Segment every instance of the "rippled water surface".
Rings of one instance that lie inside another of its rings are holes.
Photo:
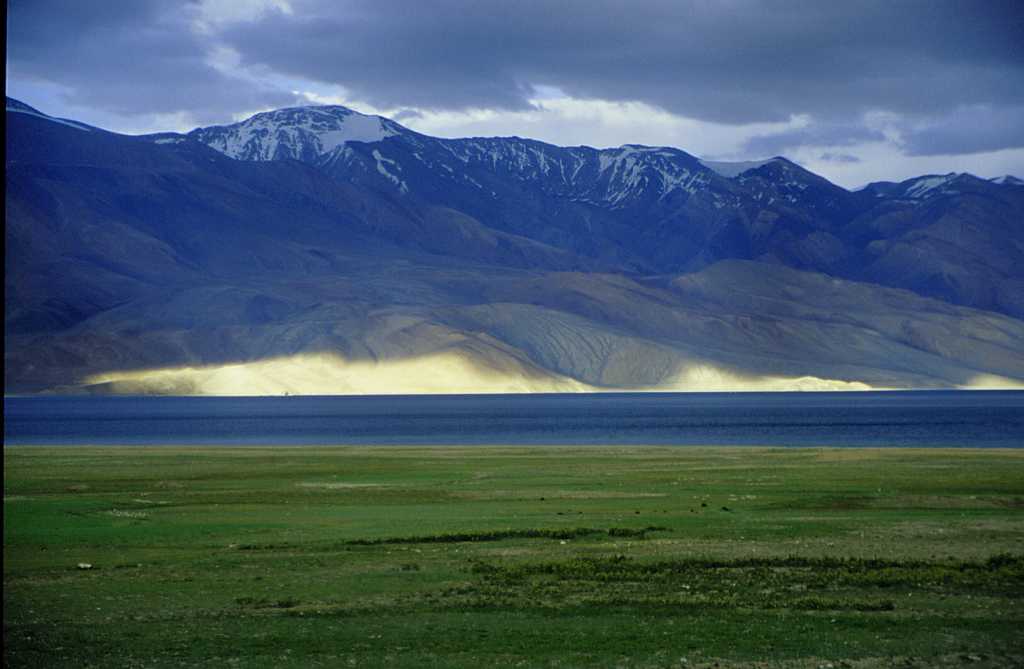
[[[5,443],[28,445],[294,445],[649,445],[888,446],[1024,447],[1024,391],[927,392],[806,393],[612,394],[233,398],[215,397],[22,397],[5,399]]]

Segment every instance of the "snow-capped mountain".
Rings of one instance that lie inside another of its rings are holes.
[[[281,109],[257,114],[241,122],[223,126],[214,126],[193,130],[189,136],[235,159],[265,161],[291,158],[313,163],[349,142],[376,142],[407,130],[395,123],[382,117],[362,114],[341,106],[318,106]]]
[[[900,212],[906,230],[928,229],[938,209],[916,209],[941,197],[983,199],[1004,191],[1013,181],[986,181],[966,174],[928,175],[897,183],[877,182],[852,193],[784,158],[735,163],[704,161],[678,148],[625,145],[617,148],[565,147],[517,137],[443,139],[420,134],[391,121],[335,106],[294,108],[260,114],[234,125],[197,129],[188,135],[231,157],[247,160],[299,159],[342,181],[397,197],[465,213],[493,229],[531,239],[569,253],[639,272],[691,271],[723,258],[765,260],[793,267],[873,280],[881,275],[889,285],[902,285],[900,276],[879,257],[878,237],[890,234],[877,224]],[[981,294],[950,280],[927,278],[946,271],[945,259],[914,280],[915,289],[943,295],[945,299],[975,303]],[[1012,217],[1008,209],[996,218]],[[936,247],[935,253],[957,253]]]
[[[816,228],[848,214],[853,201],[847,191],[783,158],[743,162],[704,161],[676,148],[629,145],[614,148],[566,147],[515,137],[446,139],[423,135],[382,117],[367,115],[336,105],[291,108],[261,113],[235,124],[198,128],[187,135],[234,159],[257,161],[295,159],[312,164],[343,180],[426,199],[447,206],[467,207],[476,215],[488,215],[500,203],[523,198],[524,191],[556,201],[559,209],[572,205],[599,209],[603,213],[676,212],[695,194],[694,206],[726,213],[742,210],[779,209],[791,218],[794,208],[811,207],[814,219],[809,225]],[[529,227],[510,225],[517,233]],[[171,138],[162,136],[153,141],[170,142]]]
[[[364,224],[389,229],[390,238],[434,252],[458,246],[460,256],[497,258],[520,265],[543,262],[548,266],[615,269],[637,273],[666,273],[696,270],[725,258],[758,260],[916,290],[957,303],[1024,313],[1014,274],[1006,269],[1024,263],[1011,239],[1022,192],[1012,177],[984,181],[968,174],[924,175],[900,183],[878,182],[852,193],[784,158],[738,163],[704,161],[678,148],[626,145],[614,148],[564,147],[517,137],[445,139],[428,136],[381,117],[362,114],[341,106],[292,108],[258,114],[239,123],[197,129],[188,134],[162,133],[137,139],[174,150],[165,156],[191,165],[210,160],[210,153],[241,164],[302,161],[321,175],[359,189],[369,211],[386,202],[423,218],[413,230],[390,214]],[[85,130],[89,126],[53,118],[16,101],[8,101],[9,112]],[[146,161],[159,160],[120,135],[114,156],[129,151]],[[482,239],[465,226],[499,235],[490,251],[483,252]],[[986,281],[1001,287],[983,290],[974,278],[982,271],[974,258],[985,258]],[[963,218],[976,222],[970,235],[951,228],[951,222]],[[926,241],[928,262],[911,260]],[[366,216],[345,208],[344,216]]]
[[[410,189],[409,179],[438,182],[431,188],[465,189],[482,198],[495,200],[503,196],[508,186],[535,188],[545,195],[576,203],[585,203],[609,209],[625,209],[641,201],[663,201],[674,196],[684,196],[706,188],[716,176],[688,154],[677,149],[632,145],[600,150],[587,147],[561,147],[521,138],[478,138],[447,140],[409,134],[397,137],[371,150],[349,147],[323,162],[338,174],[351,176],[361,163],[369,167],[365,172],[380,174],[401,190]]]
[[[365,115],[341,106],[291,108],[262,113],[236,124],[195,129],[188,136],[232,158],[244,160],[274,160],[292,158],[323,167],[348,180],[370,181],[403,193],[415,192],[408,175],[416,174],[417,180],[436,181],[448,188],[470,188],[494,199],[501,193],[492,182],[495,177],[530,184],[569,200],[625,209],[637,198],[665,199],[675,192],[690,193],[707,186],[713,173],[692,156],[678,149],[632,145],[600,150],[587,147],[563,147],[514,137],[500,138],[441,139],[420,134],[382,117]],[[375,145],[371,148],[353,146],[357,144]]]
[[[760,229],[759,236],[770,236],[777,227],[831,234],[882,198],[921,201],[937,195],[953,193],[966,182],[978,179],[966,174],[928,175],[896,183],[875,182],[854,194],[780,156],[761,161],[729,162],[701,160],[677,148],[628,145],[615,148],[565,147],[517,137],[443,139],[420,134],[382,117],[365,115],[342,106],[312,106],[261,113],[236,124],[196,129],[187,135],[235,159],[260,161],[293,158],[315,165],[337,178],[463,210],[491,219],[511,231],[529,234],[533,226],[524,220],[500,222],[504,213],[519,201],[518,218],[531,210],[557,210],[563,221],[574,218],[573,210],[586,209],[585,217],[593,223],[594,216],[618,219],[639,215],[676,219],[691,217],[688,209],[699,209],[701,218],[718,220],[711,227],[720,227],[722,218],[748,222],[766,212],[774,222],[771,230]],[[1015,183],[1014,177],[1003,177],[992,184],[1007,185]]]
[[[908,179],[901,182],[876,182],[869,184],[863,189],[875,197],[902,200],[922,201],[941,196],[955,196],[990,185],[1005,186],[1017,186],[1024,185],[1024,181],[1010,175],[985,180],[968,173],[951,172],[946,174],[936,175],[925,175]]]
[[[679,149],[630,145],[607,149],[559,146],[517,138],[438,139],[341,108],[303,108],[271,112],[232,126],[132,137],[53,117],[9,99],[6,140],[7,342],[5,373],[10,387],[39,391],[113,369],[180,368],[326,352],[354,361],[418,360],[429,355],[457,353],[489,370],[513,370],[516,384],[550,377],[602,387],[656,387],[695,358],[750,374],[817,376],[892,386],[944,386],[967,383],[980,372],[1024,378],[1024,228],[1024,188],[1008,179],[990,181],[966,175],[930,176],[849,192],[781,157],[732,167],[706,163]],[[191,392],[190,386],[129,386],[121,392]]]
[[[901,183],[901,190],[894,194],[897,197],[921,200],[933,195],[947,193],[961,175],[956,173],[950,173],[943,175],[929,175],[915,178]]]

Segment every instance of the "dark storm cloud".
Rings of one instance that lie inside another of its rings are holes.
[[[752,138],[747,147],[751,154],[773,155],[801,146],[841,147],[882,138],[862,124],[865,112],[886,111],[914,155],[973,152],[1020,145],[1020,109],[1024,107],[1024,10],[1020,0],[868,0],[857,2],[718,0],[641,1],[577,0],[473,2],[469,0],[290,0],[291,13],[276,10],[196,31],[197,4],[178,0],[10,0],[8,24],[8,74],[11,79],[59,84],[73,103],[124,115],[187,111],[201,121],[214,121],[246,109],[293,104],[294,95],[269,82],[304,81],[345,87],[349,98],[414,115],[425,110],[528,109],[538,86],[556,89],[576,98],[644,102],[686,117],[719,123],[784,122],[799,114],[811,120],[808,127]],[[225,46],[237,52],[241,64],[218,68],[210,65],[210,54]]]
[[[190,28],[196,6],[172,0],[141,0],[86,2],[51,0],[13,0],[9,3],[7,60],[9,77],[57,84],[66,89],[69,103],[121,114],[138,114],[188,111],[198,120],[222,120],[225,114],[247,108],[291,103],[295,96],[223,74],[207,62],[212,42]]]
[[[224,37],[246,60],[289,74],[345,86],[359,98],[381,107],[408,106],[437,109],[492,108],[519,109],[528,107],[533,85],[555,86],[575,97],[646,101],[687,117],[727,123],[786,120],[795,113],[828,120],[857,118],[865,111],[879,109],[920,116],[940,113],[965,104],[1024,104],[1023,12],[1017,0],[862,2],[752,2],[741,0],[642,3],[561,0],[557,2],[408,2],[404,0],[295,0],[293,14],[269,13],[260,21],[235,26]]]

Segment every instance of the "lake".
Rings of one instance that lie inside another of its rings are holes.
[[[812,393],[632,393],[534,395],[246,397],[9,397],[4,400],[5,443],[11,445],[493,445],[725,445],[881,447],[1024,447],[1024,391],[910,391],[904,392]]]

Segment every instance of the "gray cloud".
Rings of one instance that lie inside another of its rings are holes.
[[[871,141],[885,141],[885,134],[857,123],[813,123],[807,126],[770,134],[754,136],[745,143],[744,149],[748,154],[764,157],[783,154],[801,146],[850,146]]]
[[[423,118],[423,113],[416,109],[410,109],[402,109],[390,115],[390,118],[396,121],[401,122],[411,119]]]
[[[528,106],[534,85],[556,86],[574,97],[645,101],[690,118],[728,123],[787,120],[793,114],[805,113],[821,119],[850,119],[875,108],[910,114],[930,114],[965,104],[1024,103],[1024,64],[1019,54],[1024,34],[1018,2],[926,1],[830,3],[813,0],[782,2],[662,2],[626,3],[597,0],[485,3],[446,1],[411,3],[401,0],[353,0],[340,7],[334,0],[296,0],[294,14],[268,13],[259,21],[236,25],[223,36],[247,61],[293,75],[346,86],[356,97],[381,107],[410,106],[434,109],[492,108],[519,109]]]
[[[352,98],[383,108],[402,108],[408,119],[423,110],[530,109],[537,87],[551,87],[577,98],[644,102],[689,118],[726,124],[787,121],[800,114],[814,121],[806,128],[752,138],[745,147],[751,155],[775,155],[802,146],[842,147],[884,138],[861,123],[866,111],[890,111],[904,130],[905,150],[916,156],[1020,146],[1020,109],[1024,107],[1024,12],[1018,0],[867,0],[852,3],[811,0],[678,0],[585,0],[472,2],[468,0],[291,0],[292,13],[270,10],[196,32],[197,3],[174,0],[9,0],[7,64],[10,80],[50,82],[68,91],[69,103],[123,115],[187,111],[199,122],[222,122],[237,111],[295,103],[289,82],[303,81],[344,87]],[[224,46],[238,54],[241,63],[218,69],[209,63],[209,53]]]
[[[214,47],[210,39],[191,30],[194,6],[171,0],[142,0],[91,2],[65,2],[58,0],[13,0],[9,3],[7,60],[9,77],[58,84],[66,90],[69,103],[118,114],[145,114],[187,111],[198,121],[223,120],[224,116],[240,109],[292,103],[296,96],[224,74],[208,63],[208,52]]]
[[[921,156],[980,153],[1002,149],[1024,147],[1024,107],[995,108],[983,106],[959,108],[932,123],[903,134],[904,150],[908,155]]]
[[[860,158],[854,155],[846,153],[841,153],[825,152],[819,156],[819,160],[826,162],[845,164],[853,164],[863,162]]]

